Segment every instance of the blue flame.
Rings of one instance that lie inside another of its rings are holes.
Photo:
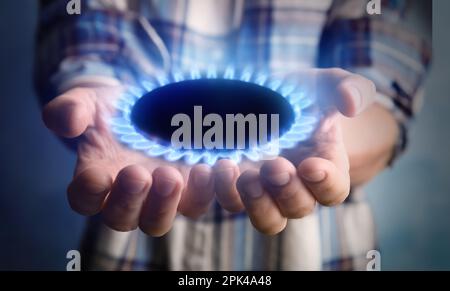
[[[294,148],[299,142],[308,139],[316,127],[318,120],[316,116],[304,113],[306,109],[314,104],[313,98],[309,97],[299,85],[286,82],[284,80],[271,78],[268,74],[258,73],[249,68],[239,71],[231,65],[221,72],[212,65],[204,71],[195,68],[188,72],[174,71],[165,76],[160,76],[152,80],[140,80],[140,87],[128,87],[115,104],[119,115],[111,120],[111,128],[121,142],[135,150],[141,151],[150,157],[160,157],[173,162],[181,160],[190,165],[203,162],[213,166],[218,159],[229,159],[238,163],[244,158],[253,161],[257,161],[278,155],[282,149]],[[203,78],[213,78],[238,80],[259,85],[275,91],[288,100],[294,111],[295,119],[289,130],[280,136],[278,140],[272,140],[265,144],[248,149],[222,152],[212,151],[197,151],[184,149],[180,150],[163,145],[140,134],[131,121],[130,115],[133,107],[137,100],[149,92],[167,84],[180,82],[186,80],[194,80]]]

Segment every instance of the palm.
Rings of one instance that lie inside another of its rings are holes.
[[[139,151],[134,150],[119,142],[114,133],[111,131],[108,120],[117,113],[113,105],[115,101],[122,92],[121,88],[95,88],[95,94],[90,97],[96,106],[93,122],[79,138],[78,143],[78,159],[75,172],[75,176],[90,168],[98,168],[108,172],[111,177],[115,178],[120,170],[130,165],[140,165],[146,168],[149,172],[153,172],[156,168],[164,166],[170,166],[176,168],[182,175],[185,183],[187,183],[190,170],[193,167],[181,162],[169,162],[161,158],[154,158],[146,155]],[[261,162],[253,162],[248,160],[239,164],[239,171],[243,172],[250,169],[257,169],[261,166]]]
[[[137,164],[145,167],[151,172],[158,167],[170,165],[162,159],[149,157],[137,151],[128,148],[124,145],[120,143],[110,129],[108,121],[115,113],[113,103],[121,92],[121,88],[101,88],[95,90],[96,94],[90,98],[95,98],[96,109],[93,122],[79,139],[78,144],[78,160],[76,170],[76,175],[91,167],[97,167],[107,171],[112,177],[116,177],[120,170],[127,166]],[[188,171],[188,167],[181,164],[172,163],[171,166],[175,166],[186,178]]]

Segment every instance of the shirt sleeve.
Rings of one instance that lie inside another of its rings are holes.
[[[45,0],[41,2],[37,39],[37,50],[35,64],[35,83],[38,95],[44,104],[67,88],[79,83],[97,83],[107,85],[114,85],[122,83],[133,85],[144,72],[151,74],[161,68],[161,63],[150,40],[142,36],[145,32],[140,22],[138,1],[132,0],[119,0],[115,1],[97,0],[82,0],[81,13],[70,15],[67,11],[68,1],[58,0]]]
[[[392,157],[392,162],[406,149],[408,141],[408,126],[419,109],[422,102],[424,80],[429,68],[431,57],[432,27],[432,1],[412,0],[381,1],[381,14],[369,15],[366,1],[342,0],[334,1],[328,14],[328,19],[323,31],[319,46],[318,67],[340,67],[365,76],[373,81],[376,85],[378,94],[377,101],[384,106],[391,110],[398,123],[400,131],[400,136]]]

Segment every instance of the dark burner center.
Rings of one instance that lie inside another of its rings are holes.
[[[157,140],[162,144],[169,146],[172,134],[178,127],[171,127],[171,121],[174,115],[181,113],[190,116],[193,126],[194,116],[194,106],[202,106],[203,119],[207,114],[214,113],[220,115],[225,123],[226,114],[241,115],[255,114],[257,118],[261,114],[267,114],[268,123],[267,127],[270,135],[270,114],[279,114],[280,136],[289,129],[295,118],[293,110],[288,101],[278,93],[267,88],[251,83],[236,80],[218,79],[199,79],[184,81],[163,86],[148,93],[138,100],[132,110],[131,119],[136,128],[144,135]],[[207,131],[208,127],[203,127],[203,133]],[[192,142],[194,137],[192,128]]]

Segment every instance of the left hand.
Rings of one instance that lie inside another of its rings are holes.
[[[237,180],[236,189],[231,182],[230,178],[223,180],[225,170],[239,173],[239,168],[228,161],[219,161],[215,167],[215,180],[217,197],[223,206],[229,210],[237,210],[242,202],[255,228],[264,233],[273,235],[282,231],[285,227],[288,219],[301,218],[313,212],[316,202],[326,206],[332,206],[342,203],[349,194],[351,182],[349,173],[350,169],[349,157],[344,142],[343,134],[341,128],[341,121],[345,118],[351,118],[360,114],[372,104],[376,91],[374,84],[369,80],[361,76],[339,69],[326,69],[322,70],[310,70],[295,75],[302,80],[311,80],[314,85],[318,103],[325,116],[309,141],[299,144],[296,148],[288,150],[282,152],[281,157],[263,163],[259,170],[254,167],[242,172]]]

